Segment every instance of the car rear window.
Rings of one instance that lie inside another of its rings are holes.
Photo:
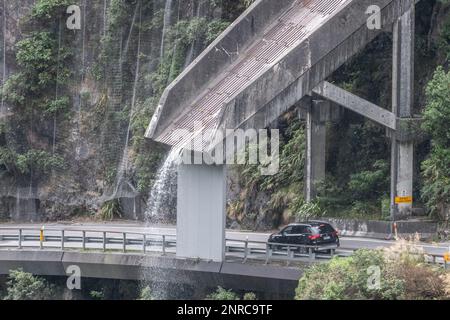
[[[314,226],[311,228],[315,234],[326,234],[330,233],[335,232],[334,228],[330,225],[326,224],[322,224],[320,225]]]

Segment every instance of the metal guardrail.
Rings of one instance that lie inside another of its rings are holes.
[[[26,243],[26,248],[38,248],[42,249],[47,248],[73,249],[92,250],[115,251],[119,250],[125,253],[128,251],[139,251],[145,254],[148,251],[153,251],[160,252],[165,255],[167,250],[176,246],[176,239],[174,235],[164,234],[152,234],[148,233],[96,230],[61,229],[51,228],[47,229],[37,228],[0,228],[0,242],[0,247],[23,249]],[[11,245],[1,245],[5,241],[11,241],[15,243]],[[89,244],[96,244],[97,246],[89,246]]]
[[[112,251],[148,253],[153,252],[159,253],[163,256],[167,254],[175,254],[176,242],[176,236],[172,234],[156,234],[137,232],[130,232],[98,230],[90,229],[83,230],[66,228],[18,228],[0,227],[0,248],[14,248],[18,249],[29,248],[46,248],[66,250],[71,249]],[[260,260],[267,264],[273,261],[284,261],[288,265],[293,262],[312,262],[322,259],[331,259],[334,255],[347,256],[352,253],[354,249],[340,248],[337,253],[337,246],[294,245],[282,243],[270,243],[263,241],[257,241],[234,239],[226,239],[225,251],[228,257],[242,258],[242,264],[250,260]],[[442,264],[447,268],[448,262],[444,259],[444,255],[427,253],[430,259],[429,263]],[[1,244],[7,241],[14,243],[8,244]]]

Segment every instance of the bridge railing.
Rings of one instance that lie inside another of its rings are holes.
[[[279,261],[284,259],[288,264],[291,262],[296,262],[315,261],[319,259],[329,259],[336,255],[337,246],[335,245],[322,246],[314,245],[298,245],[282,243],[270,243],[263,241],[253,241],[245,240],[227,239],[226,252],[230,254],[240,255],[244,264],[248,259],[265,260],[266,265],[273,260]],[[341,253],[338,255],[346,255]]]
[[[137,232],[128,232],[108,230],[58,228],[38,228],[26,227],[22,228],[0,227],[0,248],[14,248],[21,249],[25,248],[86,250],[119,251],[124,253],[131,252],[139,252],[143,254],[150,252],[158,253],[163,255],[176,253],[176,235],[172,234]],[[332,245],[328,246],[306,245],[296,245],[281,243],[269,243],[265,241],[234,239],[227,238],[225,248],[227,257],[240,258],[245,264],[249,259],[263,261],[267,264],[273,261],[284,261],[288,265],[293,262],[309,262],[331,258],[336,255],[341,256],[350,256],[354,249],[339,247]],[[429,262],[435,264],[440,264],[447,268],[447,264],[443,254],[428,254]]]
[[[46,229],[36,228],[0,228],[0,247],[10,247],[21,249],[25,247],[30,248],[38,248],[42,249],[47,248],[58,248],[62,250],[69,249],[96,250],[110,251],[115,251],[119,250],[125,253],[129,251],[146,253],[148,251],[160,252],[164,255],[176,246],[176,235],[164,234],[136,232],[126,232],[110,230],[98,230],[90,229],[82,230],[66,228],[50,228]]]

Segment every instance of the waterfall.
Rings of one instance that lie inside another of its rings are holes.
[[[139,78],[140,66],[141,44],[141,18],[142,18],[140,1],[138,3],[135,12],[132,25],[131,25],[127,43],[125,47],[125,51],[128,51],[129,40],[131,37],[135,22],[136,15],[139,7],[139,26],[138,31],[137,50],[135,72],[135,76],[133,86],[130,111],[125,141],[125,145],[123,151],[122,158],[120,162],[118,170],[117,179],[116,191],[120,186],[123,176],[127,173],[128,169],[128,164],[129,160],[128,155],[128,151],[131,129],[133,118],[134,117],[137,91],[137,89]]]
[[[6,28],[6,3],[5,5],[6,0],[3,0],[3,15],[2,20],[3,46],[2,50],[3,55],[2,60],[3,58],[2,77],[2,88],[5,83],[6,79]],[[0,115],[4,115],[5,114],[4,105],[4,96],[2,93],[0,111]]]
[[[55,101],[57,101],[59,96],[59,84],[58,86],[59,78],[59,64],[60,60],[61,40],[61,19],[59,20],[58,31],[58,48],[57,59],[56,74],[55,95]],[[55,112],[53,120],[53,137],[52,144],[53,142],[52,149],[52,153],[55,154],[56,145],[56,141],[57,121],[57,116]]]
[[[177,162],[179,155],[179,149],[172,149],[163,164],[158,171],[157,175],[148,200],[147,210],[145,214],[147,220],[153,222],[161,222],[165,220],[165,218],[171,215],[171,211],[176,205],[176,174]]]
[[[184,69],[188,67],[191,63],[193,61],[195,48],[196,43],[195,39],[191,44],[187,55],[185,60]]]
[[[86,0],[84,0],[83,5],[83,13],[82,24],[83,28],[82,33],[82,81],[84,81],[85,73],[85,64],[86,56],[85,58],[86,46],[85,42],[86,32],[86,23],[87,25],[86,17],[87,5]]]
[[[160,57],[161,61],[164,55],[164,48],[165,38],[167,31],[171,24],[171,16],[172,6],[173,0],[166,0],[164,11],[163,27],[162,34],[161,44],[160,53]]]
[[[107,0],[104,0],[103,11],[103,37],[107,36],[106,35],[107,17]]]

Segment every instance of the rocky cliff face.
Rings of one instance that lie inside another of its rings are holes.
[[[132,219],[144,219],[148,196],[167,151],[142,137],[163,89],[232,21],[250,4],[253,0],[0,0],[0,73],[2,92],[0,106],[0,220],[32,221],[66,219],[75,216],[92,216],[99,212],[104,218],[119,215]],[[290,220],[302,207],[302,130],[295,115],[282,120],[284,171],[272,180],[257,178],[249,168],[241,168],[230,173],[229,223],[236,227],[270,229]],[[330,174],[338,182],[329,188],[340,202],[350,176],[373,171],[373,162],[383,153],[388,144],[365,121],[347,114],[346,121],[330,128],[331,143],[327,156]],[[424,0],[419,3],[417,27],[417,113],[425,103],[424,88],[438,64],[446,64],[450,38],[448,30],[449,4],[442,1]],[[361,55],[340,71],[335,80],[382,105],[389,105],[389,69],[382,65],[390,59],[390,37],[385,34]],[[69,5],[77,5],[80,9],[80,29],[70,30],[65,23],[71,15],[66,12]],[[429,141],[418,146],[418,163],[428,155]],[[369,147],[356,156],[353,151],[353,145]],[[378,211],[381,197],[373,200]],[[367,203],[358,202],[359,208],[368,208]],[[382,183],[389,173],[380,172]]]
[[[2,29],[0,34],[2,87],[0,141],[0,218],[27,221],[64,219],[76,215],[92,215],[98,212],[121,215],[127,218],[142,219],[146,206],[146,200],[165,151],[142,137],[163,88],[185,67],[245,8],[244,1],[174,0],[3,0],[0,5]],[[66,12],[69,5],[77,5],[80,9],[80,29],[70,30],[65,23],[71,15]]]

